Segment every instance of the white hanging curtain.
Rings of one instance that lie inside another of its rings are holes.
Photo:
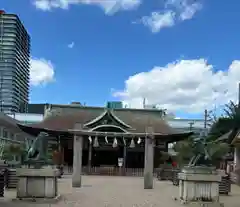
[[[142,143],[141,142],[141,138],[139,136],[137,143],[138,144]]]
[[[94,144],[93,142],[93,147],[99,147],[98,137],[96,136],[95,135]]]
[[[105,137],[105,141],[108,145],[108,139],[106,135]]]
[[[131,142],[129,147],[131,148],[135,148],[135,146],[134,137],[133,139],[132,137]]]
[[[115,136],[112,147],[115,148],[119,145],[118,144],[116,137]]]
[[[92,144],[92,137],[90,135],[88,138],[90,144]]]

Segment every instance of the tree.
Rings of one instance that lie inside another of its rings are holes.
[[[232,122],[230,118],[228,117],[221,117],[217,119],[216,122],[213,123],[211,127],[209,132],[209,136],[210,136],[212,140],[214,140],[218,138],[224,134],[228,133],[231,129],[232,131]]]
[[[232,101],[229,102],[229,103],[225,105],[224,112],[224,113],[222,116],[215,120],[211,126],[209,135],[210,135],[213,140],[231,131],[233,131],[234,132],[230,134],[233,136],[235,136],[235,132],[237,132],[240,127],[240,110],[239,106]]]
[[[235,136],[233,131],[237,131],[240,127],[240,109],[236,103],[235,105],[233,101],[230,101],[229,103],[225,105],[224,112],[224,114],[220,117],[218,117],[214,114],[211,115],[210,120],[211,121],[210,130],[208,136],[206,137],[206,141],[209,142],[208,150],[209,150],[210,155],[214,161],[215,162],[221,158],[229,152],[229,145],[226,143],[220,143],[216,141],[219,137],[233,130],[232,136]],[[193,149],[193,139],[191,136],[189,139],[182,141],[178,142],[174,145],[174,149],[178,154],[177,158],[180,165],[188,163],[188,162],[194,154]]]
[[[231,123],[232,127],[237,127],[240,125],[238,124],[240,121],[240,106],[239,108],[238,104],[234,104],[233,100],[232,102],[231,100],[230,103],[225,105],[224,111],[225,113],[225,115],[228,119],[229,117],[229,122]]]
[[[192,144],[193,146],[193,138],[191,137],[186,140],[180,141],[175,143],[173,146],[174,151],[177,153],[176,160],[177,161],[179,166],[181,166],[187,164],[190,160],[194,154],[193,153]]]
[[[228,153],[230,148],[228,144],[227,143],[217,142],[210,142],[207,147],[207,149],[212,160],[212,164],[216,165],[218,162],[220,160],[225,157],[224,156]]]
[[[215,141],[210,140],[209,137],[201,137],[203,138],[191,139],[178,142],[174,145],[174,149],[178,154],[177,159],[178,157],[178,164],[181,166],[185,165],[190,163],[190,161],[193,157],[197,158],[197,156],[201,155],[203,163],[212,165],[216,166],[219,162],[219,161],[223,159],[225,155],[229,152],[229,145],[226,143],[219,142],[215,140]]]
[[[3,152],[3,159],[11,161],[17,156],[17,157],[21,157],[24,154],[25,150],[24,146],[20,144],[16,144],[10,143],[6,145],[5,146]]]
[[[26,158],[28,151],[29,147],[27,147],[26,143],[21,143],[23,144],[17,143],[9,143],[5,145],[3,152],[3,159],[9,161],[13,161],[16,157],[20,159],[19,161],[22,163]]]

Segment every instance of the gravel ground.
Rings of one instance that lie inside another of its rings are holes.
[[[154,189],[150,190],[143,190],[143,178],[133,177],[88,176],[83,176],[83,188],[71,188],[71,177],[68,176],[59,180],[59,189],[62,199],[56,204],[45,204],[27,203],[19,201],[12,201],[16,194],[15,190],[5,191],[5,198],[0,198],[0,207],[31,207],[35,206],[40,207],[63,207],[67,206],[96,207],[166,207],[180,207],[179,201],[175,201],[173,198],[178,196],[178,187],[173,186],[171,182],[159,181],[154,181]],[[232,187],[232,192],[230,196],[221,196],[221,200],[225,205],[225,207],[239,207],[240,199],[240,188],[234,185]]]

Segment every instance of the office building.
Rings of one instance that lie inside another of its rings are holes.
[[[0,10],[0,111],[7,113],[27,112],[27,108],[29,99],[29,95],[30,61],[30,38],[26,30],[17,15],[5,13],[4,11]]]
[[[123,103],[120,101],[109,101],[108,103],[107,101],[106,107],[108,108],[115,109],[119,109],[123,108]]]

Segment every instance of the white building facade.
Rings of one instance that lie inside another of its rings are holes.
[[[24,124],[32,124],[41,122],[43,120],[44,116],[43,114],[38,114],[22,113],[16,113],[12,114],[8,114],[8,116],[9,116]]]

